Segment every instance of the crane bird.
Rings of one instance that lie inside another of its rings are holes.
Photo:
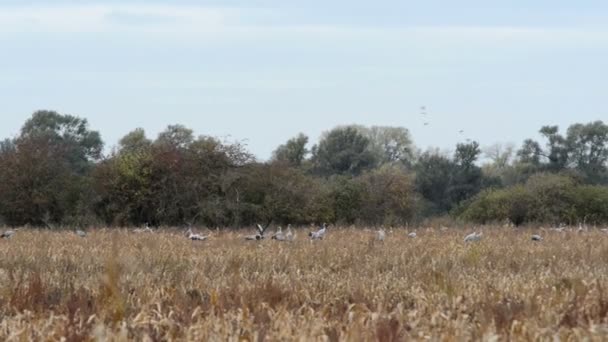
[[[291,229],[291,225],[290,223],[287,227],[287,232],[285,234],[286,241],[294,241],[296,237],[295,233],[293,233]]]
[[[7,230],[9,231],[4,231],[1,235],[0,233],[0,238],[7,239],[11,238],[15,233],[15,230]]]
[[[323,223],[322,227],[318,231],[310,232],[309,235],[310,236],[312,240],[318,240],[316,239],[322,240],[327,230],[327,224],[325,223]]]
[[[464,242],[473,242],[480,241],[482,237],[482,233],[472,232],[474,233],[472,233],[468,235],[464,238]]]
[[[379,241],[384,241],[386,237],[386,233],[384,229],[379,229],[381,230],[376,231],[376,240]]]
[[[207,239],[208,237],[209,236],[204,236],[200,234],[197,234],[193,233],[192,229],[190,227],[186,233],[187,238],[194,241],[203,241]]]
[[[266,230],[270,224],[270,221],[266,226],[262,227],[260,224],[256,224],[256,228],[258,232],[254,235],[250,235],[245,237],[245,240],[261,240],[265,239],[264,234]]]
[[[415,232],[410,232],[408,235],[409,238],[415,238],[417,237],[417,233]]]
[[[537,242],[539,242],[543,240],[543,239],[540,235],[536,234],[535,234],[531,236],[531,240]]]
[[[86,232],[82,230],[76,230],[75,233],[77,236],[85,238],[83,237],[86,237]]]
[[[285,238],[283,231],[282,233],[282,228],[283,227],[279,226],[276,232],[272,234],[271,239],[280,241],[284,241],[284,236]]]
[[[138,233],[152,233],[153,231],[149,226],[149,225],[150,224],[146,223],[144,228],[138,228],[133,230],[133,232]]]

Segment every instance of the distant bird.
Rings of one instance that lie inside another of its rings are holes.
[[[464,238],[464,242],[475,242],[480,241],[482,237],[482,233],[478,233],[474,232],[468,235]]]
[[[1,235],[0,233],[0,238],[7,239],[11,238],[15,233],[15,231],[13,230],[7,230],[9,231],[4,231]]]
[[[138,233],[151,233],[154,231],[149,227],[148,223],[146,223],[144,228],[143,229],[141,228],[134,229],[133,232]]]
[[[207,239],[208,237],[209,236],[204,236],[200,234],[197,234],[193,233],[192,229],[190,227],[186,233],[188,239],[195,241],[203,241]]]
[[[282,231],[282,227],[279,226],[277,230],[271,237],[271,239],[281,241],[286,241],[286,236]]]
[[[384,241],[386,237],[386,233],[384,229],[379,229],[381,230],[376,231],[376,240],[379,241]]]
[[[80,237],[84,237],[83,238],[87,236],[85,235],[87,235],[85,231],[81,230],[76,230],[75,233],[77,235]]]
[[[265,238],[264,235],[265,230],[267,229],[270,224],[269,222],[265,227],[263,227],[259,224],[256,224],[256,228],[258,232],[257,234],[248,236],[245,237],[246,240],[261,240]]]
[[[531,236],[531,240],[537,242],[539,242],[543,240],[543,238],[539,235],[535,234]]]
[[[322,227],[318,231],[312,232],[309,233],[309,237],[310,236],[312,240],[322,240],[327,230],[327,224],[325,223],[323,223]]]
[[[429,124],[429,122],[424,122],[424,126],[428,126]]]
[[[408,234],[408,237],[411,238],[415,238],[417,237],[417,233],[416,232],[412,232]]]
[[[459,134],[463,134],[464,132],[464,130],[460,130],[459,133]]]
[[[293,233],[291,229],[291,225],[289,224],[287,228],[287,231],[285,235],[286,241],[294,241],[296,237],[295,233]]]
[[[578,233],[586,232],[587,231],[587,227],[585,226],[584,228],[583,225],[579,223],[579,226],[577,230]]]

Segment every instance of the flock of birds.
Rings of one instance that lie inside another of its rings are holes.
[[[269,237],[273,240],[291,242],[296,239],[296,233],[292,230],[292,226],[289,224],[285,233],[279,225],[278,229]],[[270,224],[264,225],[256,224],[256,234],[244,236],[244,239],[248,241],[260,241],[266,238],[266,232]],[[319,228],[308,233],[309,240],[323,240],[327,233],[328,229],[328,225],[324,222]],[[194,233],[191,227],[185,232],[186,238],[193,241],[205,241],[211,236]],[[470,243],[482,241],[483,233],[475,231],[464,237],[464,243]],[[387,234],[383,227],[375,231],[375,240],[382,241],[386,240]],[[20,229],[19,228],[5,231],[0,234],[0,238],[5,239],[10,239]],[[137,228],[132,230],[133,233],[152,233],[155,231],[146,224],[144,228]],[[574,230],[563,225],[558,227],[548,229],[549,231],[558,232],[572,231]],[[530,236],[532,242],[539,242],[543,241],[543,237],[537,233]],[[74,233],[78,236],[84,238],[88,235],[84,230],[75,230]],[[581,233],[589,230],[580,224],[576,232]],[[408,238],[417,238],[417,232],[409,232],[407,235]],[[608,234],[608,228],[604,228],[599,230]],[[445,227],[441,227],[442,232],[449,229]],[[545,232],[547,229],[540,228]]]
[[[430,124],[429,116],[427,111],[427,107],[425,106],[421,106],[420,109],[420,113],[421,117],[423,120],[423,125],[425,126],[429,126]],[[466,132],[462,129],[461,128],[458,132],[458,133],[461,137]],[[472,141],[470,138],[466,138],[466,142],[470,143]]]

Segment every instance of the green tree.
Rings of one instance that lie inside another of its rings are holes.
[[[567,133],[567,146],[569,154],[569,158],[574,167],[582,173],[590,183],[603,183],[608,181],[607,167],[608,157],[608,126],[601,121],[596,121],[586,124],[574,124],[569,127]]]
[[[454,156],[454,165],[455,165],[451,179],[451,183],[448,189],[448,193],[451,201],[451,206],[455,205],[475,195],[481,190],[483,183],[483,174],[481,168],[475,164],[481,152],[478,142],[473,142],[465,144],[458,144]]]
[[[416,177],[415,180],[416,189],[428,202],[432,204],[431,213],[447,212],[452,207],[452,203],[448,192],[451,184],[455,166],[451,159],[435,151],[428,151],[419,156],[418,161],[415,166]]]
[[[119,140],[119,148],[121,152],[132,152],[145,151],[149,149],[152,143],[152,141],[146,137],[145,130],[141,128],[137,128],[130,132]]]
[[[90,130],[86,119],[70,115],[62,115],[56,112],[52,111],[41,110],[34,113],[31,118],[26,121],[21,130],[19,140],[38,139],[43,139],[58,150],[61,150],[64,158],[71,163],[73,169],[81,173],[85,172],[92,162],[100,159],[102,155],[103,145],[100,134],[96,131]]]
[[[311,152],[306,148],[307,143],[308,145],[309,138],[305,135],[301,133],[299,135],[293,138],[288,140],[285,144],[279,146],[273,153],[273,160],[281,162],[286,164],[292,167],[300,167],[305,160],[306,156]]]
[[[313,150],[313,159],[315,167],[320,174],[327,175],[357,175],[364,171],[372,168],[376,165],[376,161],[375,157],[368,148],[370,140],[353,127],[347,127],[343,128],[336,128],[329,132],[325,136]]]

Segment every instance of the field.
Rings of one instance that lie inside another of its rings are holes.
[[[402,228],[389,231],[384,242],[375,241],[373,230],[331,229],[324,240],[310,243],[304,230],[297,231],[297,240],[291,243],[266,240],[260,242],[244,241],[242,236],[249,232],[214,232],[207,242],[189,241],[176,230],[136,234],[127,230],[96,230],[83,239],[68,231],[56,232],[22,229],[8,240],[0,240],[0,340],[64,340],[71,341],[103,340],[286,341],[390,341],[413,340],[457,341],[472,340],[553,340],[608,339],[608,235],[598,229],[582,233],[507,229],[486,227],[481,242],[466,244],[462,240],[468,231],[457,229],[418,229],[418,238],[410,239]],[[540,233],[545,239],[538,244],[529,240],[532,233]]]

